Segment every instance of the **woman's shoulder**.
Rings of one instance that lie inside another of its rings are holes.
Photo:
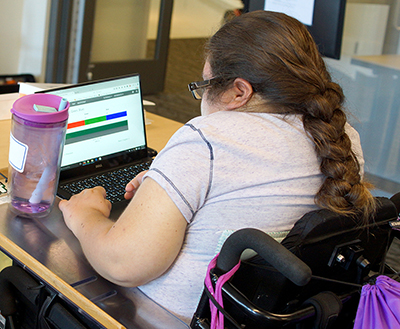
[[[297,116],[288,116],[266,113],[255,113],[228,111],[221,111],[205,116],[195,118],[189,121],[178,135],[180,139],[200,139],[209,141],[234,140],[248,140],[250,136],[252,140],[264,139],[273,140],[278,140],[282,137],[286,138],[290,135],[297,135],[293,138],[299,138],[299,134],[303,136],[305,134],[302,122]]]
[[[209,115],[196,117],[186,123],[187,126],[194,127],[199,129],[216,127],[221,128],[229,126],[233,126],[237,127],[241,126],[245,126],[249,127],[253,124],[276,125],[281,125],[293,124],[297,125],[302,122],[297,115],[285,115],[260,112],[250,112],[228,111],[220,111]]]

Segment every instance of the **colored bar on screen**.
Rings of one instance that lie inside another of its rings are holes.
[[[83,121],[71,122],[73,123],[68,123],[67,128],[68,129],[74,128],[78,127],[83,126],[85,125],[85,121],[81,120]]]
[[[96,123],[105,121],[107,120],[106,116],[102,116],[98,117],[90,119],[85,120],[85,125],[88,125]]]
[[[127,116],[127,112],[125,111],[121,112],[115,113],[114,114],[106,115],[107,120],[115,119],[118,118]]]

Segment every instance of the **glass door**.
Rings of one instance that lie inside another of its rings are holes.
[[[141,76],[142,86],[144,94],[150,94],[162,91],[164,86],[168,49],[173,0],[78,0],[70,1],[52,0],[49,35],[49,47],[47,65],[46,82],[74,83],[105,78],[139,72]]]

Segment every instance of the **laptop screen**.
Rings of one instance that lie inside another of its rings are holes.
[[[70,104],[67,130],[61,165],[61,172],[85,167],[98,168],[108,168],[130,162],[136,158],[140,158],[143,154],[147,154],[147,150],[143,109],[139,75],[135,74],[131,76],[120,77],[104,80],[67,86],[62,88],[41,91],[47,93],[54,94],[67,99]]]

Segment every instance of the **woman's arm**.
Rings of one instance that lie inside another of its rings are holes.
[[[107,279],[121,286],[137,286],[142,285],[162,275],[173,263],[181,249],[185,234],[187,222],[177,207],[164,190],[152,178],[146,178],[140,186],[125,211],[116,222],[110,221],[109,217],[111,205],[105,198],[105,192],[102,187],[86,190],[68,200],[62,200],[59,205],[67,225],[78,239],[87,258],[96,271]]]

